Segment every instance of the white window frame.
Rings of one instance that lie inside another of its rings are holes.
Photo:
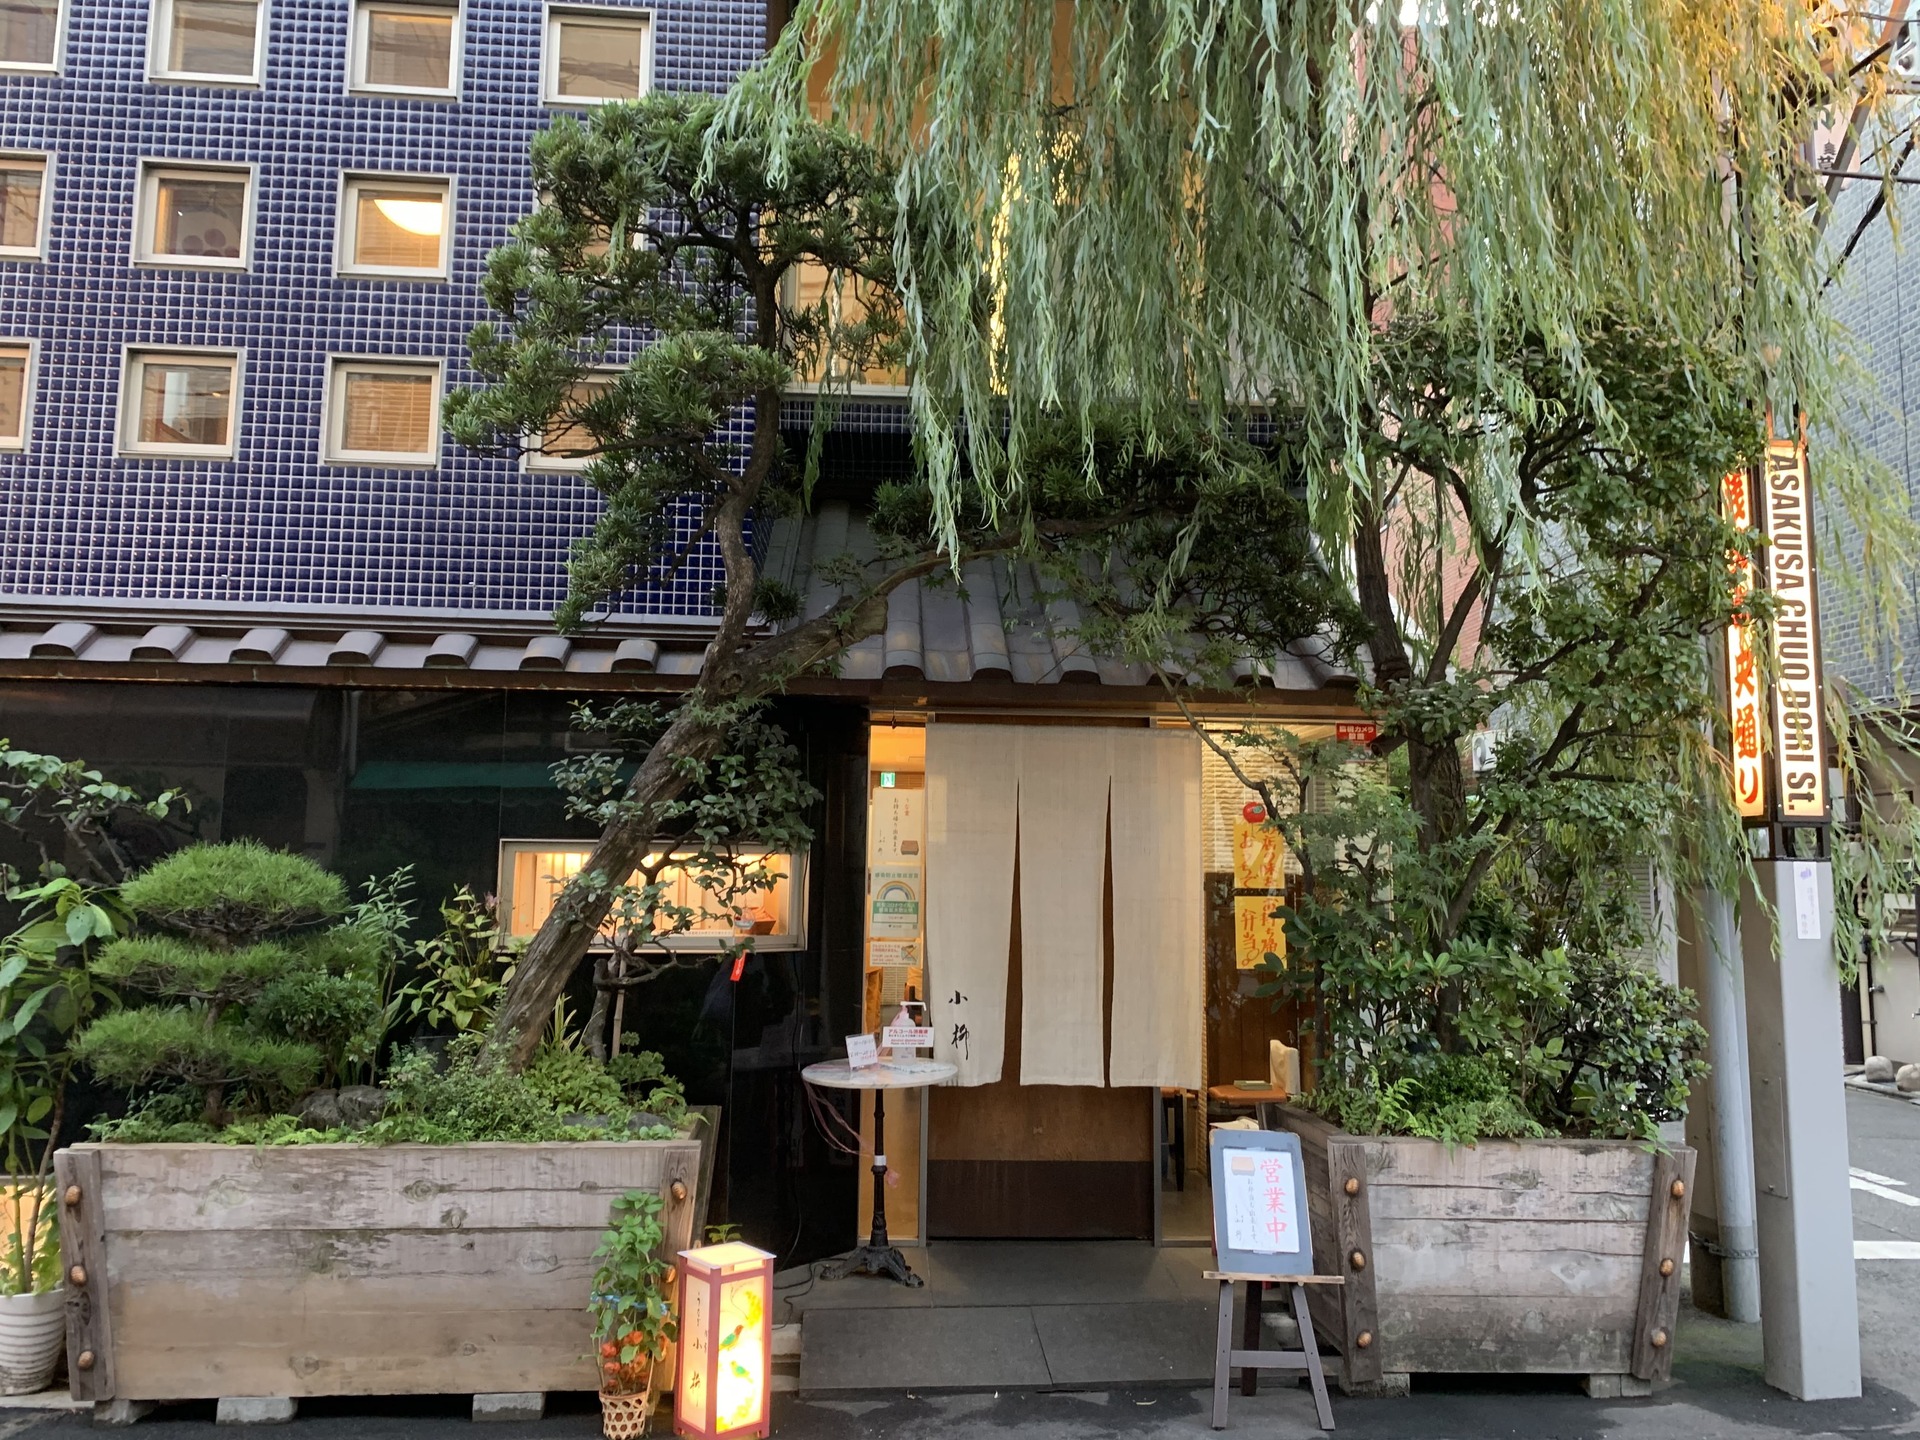
[[[523,469],[546,473],[580,473],[595,456],[548,456],[541,447],[544,439],[544,432],[536,432],[523,437],[522,448]],[[622,371],[617,368],[595,368],[579,379],[583,382],[605,381],[610,383],[618,379]]]
[[[0,245],[0,260],[44,260],[48,252],[51,223],[54,168],[54,156],[47,152],[19,151],[0,151],[0,164],[12,163],[38,167],[42,176],[40,207],[35,242],[27,247]]]
[[[140,160],[135,201],[133,264],[143,267],[244,271],[251,269],[258,195],[257,167],[251,164],[149,158]],[[238,178],[246,187],[239,258],[189,257],[154,250],[158,218],[158,185],[165,178],[201,178],[232,181]]]
[[[543,45],[541,67],[542,104],[547,107],[590,108],[619,101],[601,97],[562,96],[558,88],[558,70],[560,55],[558,33],[560,26],[570,19],[604,22],[610,20],[640,29],[642,33],[641,68],[639,98],[653,90],[655,18],[653,10],[634,7],[555,4],[546,7],[543,19]]]
[[[118,408],[115,419],[116,453],[128,457],[174,459],[230,459],[236,454],[242,408],[245,361],[244,349],[143,344],[123,346]],[[213,446],[140,442],[132,437],[139,418],[138,382],[146,364],[156,361],[183,361],[191,363],[225,363],[231,367],[232,379],[227,443]]]
[[[63,72],[68,26],[71,8],[71,0],[57,0],[53,52],[51,59],[47,64],[0,60],[0,74],[59,74]]]
[[[900,398],[911,394],[911,382],[881,383],[862,380],[840,383],[794,378],[785,388],[783,393],[798,396],[813,396],[826,393],[857,398]],[[781,276],[779,284],[779,303],[790,310],[798,306],[799,268],[793,265]],[[845,283],[851,286],[854,282],[850,276]]]
[[[343,171],[337,195],[334,274],[341,277],[387,279],[445,279],[449,277],[455,219],[455,176],[360,171]],[[357,189],[363,185],[377,189],[416,190],[422,194],[435,191],[443,201],[444,217],[439,264],[433,269],[423,269],[355,264],[353,258],[359,212],[354,201]]]
[[[332,466],[342,466],[429,469],[438,467],[443,446],[445,362],[439,358],[357,354],[331,354],[327,357],[322,408],[321,463]],[[344,373],[351,369],[416,374],[431,368],[434,376],[433,415],[429,452],[382,452],[346,450],[338,441],[343,431]]]
[[[154,0],[150,12],[148,58],[148,77],[151,81],[243,88],[257,88],[264,82],[266,45],[270,22],[271,0],[253,0],[256,12],[256,32],[252,70],[245,75],[190,71],[174,71],[167,68],[165,59],[173,26],[174,0]]]
[[[465,2],[442,4],[427,0],[351,0],[347,82],[348,93],[357,96],[426,97],[440,99],[459,99],[464,67]],[[452,15],[453,29],[450,48],[448,86],[444,88],[418,88],[373,84],[366,81],[369,35],[368,14],[373,9]]]
[[[11,455],[26,453],[31,447],[33,427],[39,341],[25,337],[0,337],[0,350],[13,350],[24,348],[26,353],[21,406],[20,433],[17,438],[0,435],[0,454]]]

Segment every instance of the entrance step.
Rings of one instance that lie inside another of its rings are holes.
[[[1168,1300],[1105,1304],[810,1309],[805,1313],[799,1387],[805,1395],[985,1389],[1082,1389],[1137,1385],[1206,1385],[1212,1380],[1214,1306],[1204,1301]]]

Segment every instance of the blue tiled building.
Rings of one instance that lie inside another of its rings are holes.
[[[590,520],[594,502],[578,476],[465,452],[440,439],[429,411],[446,386],[472,382],[463,337],[485,312],[476,287],[488,254],[534,205],[528,140],[583,93],[723,89],[765,43],[761,0],[610,0],[577,7],[535,0],[468,0],[444,5],[351,0],[0,0],[0,159],[9,224],[0,258],[1,414],[23,410],[22,423],[0,424],[1,596],[110,601],[150,611],[546,616],[559,598],[565,546]],[[198,417],[197,445],[150,428],[168,404],[218,411],[224,386],[227,415]],[[694,582],[682,594],[635,597],[639,609],[697,614],[707,586]],[[402,367],[339,370],[375,359]]]

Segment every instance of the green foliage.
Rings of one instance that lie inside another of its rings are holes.
[[[409,960],[415,976],[394,995],[393,1008],[395,1017],[417,1022],[428,1029],[463,1033],[485,1029],[492,1021],[494,1009],[513,974],[512,946],[490,900],[482,901],[463,885],[440,909],[443,925],[442,933],[415,943]]]
[[[253,998],[272,978],[298,963],[299,950],[289,942],[265,941],[230,950],[216,950],[168,935],[135,935],[115,939],[102,950],[92,967],[98,977],[153,996],[177,996],[224,1006]]]
[[[593,1256],[598,1262],[591,1284],[590,1307],[602,1378],[602,1389],[614,1393],[635,1393],[647,1387],[651,1364],[662,1358],[666,1346],[677,1338],[671,1287],[672,1265],[665,1251],[661,1196],[656,1193],[634,1190],[611,1202],[608,1228]]]
[[[361,973],[338,973],[319,967],[293,969],[269,981],[260,992],[251,1012],[261,1024],[281,1034],[299,1036],[322,1055],[321,1084],[336,1083],[354,1067],[368,1065],[376,1056],[386,1031],[384,998],[375,977]]]
[[[490,258],[483,292],[512,330],[482,324],[470,338],[475,366],[492,384],[448,396],[448,428],[460,443],[477,448],[517,448],[525,436],[565,431],[572,453],[588,455],[585,478],[608,499],[594,533],[576,545],[560,622],[567,629],[642,577],[662,579],[686,564],[688,532],[676,521],[689,501],[711,516],[741,491],[723,435],[731,415],[748,402],[773,407],[798,366],[859,372],[897,350],[898,310],[891,302],[891,175],[867,146],[842,130],[809,125],[778,174],[768,166],[765,142],[748,136],[709,149],[706,138],[718,105],[711,97],[656,92],[636,104],[602,107],[584,120],[562,115],[533,141],[534,188],[544,202]],[[840,278],[817,303],[798,305],[782,288],[783,276],[804,261]],[[615,333],[630,326],[658,338],[610,373]],[[862,316],[841,323],[835,285],[872,283]]]
[[[608,1068],[583,1051],[551,1045],[543,1047],[523,1073],[525,1084],[535,1094],[560,1113],[599,1117],[620,1116],[631,1108],[620,1084],[612,1077]]]
[[[251,840],[218,844],[189,846],[160,862],[123,886],[123,902],[141,918],[212,943],[227,945],[339,915],[348,907],[343,882],[306,858],[272,850]]]
[[[135,868],[127,833],[135,821],[151,826],[167,824],[190,807],[180,791],[166,790],[151,798],[108,779],[83,763],[16,749],[0,738],[0,826],[17,834],[40,853],[40,879],[52,882],[67,876],[67,860],[78,855],[82,872],[77,878],[91,886],[123,881]],[[11,865],[0,866],[0,885],[12,891],[21,879]]]
[[[269,1099],[285,1102],[312,1085],[322,1066],[322,1054],[312,1045],[253,1034],[236,1022],[208,1024],[204,1014],[179,1007],[123,1010],[95,1021],[76,1042],[76,1053],[102,1080],[131,1087],[162,1079],[173,1079],[214,1090],[241,1083],[262,1092]]]
[[[656,1116],[667,1126],[679,1128],[688,1117],[688,1108],[681,1082],[667,1073],[661,1055],[650,1051],[623,1051],[612,1056],[606,1063],[607,1072],[621,1088],[629,1101],[643,1111]]]
[[[1284,909],[1290,958],[1269,960],[1261,993],[1300,1005],[1316,1043],[1319,1092],[1307,1100],[1348,1125],[1469,1142],[1481,1135],[1552,1134],[1652,1139],[1659,1123],[1683,1114],[1690,1086],[1703,1072],[1704,1031],[1690,1017],[1693,996],[1660,980],[1624,952],[1642,940],[1627,873],[1605,832],[1586,834],[1578,814],[1530,832],[1530,843],[1505,850],[1441,949],[1435,939],[1457,883],[1463,841],[1439,847],[1418,844],[1418,819],[1389,766],[1354,762],[1355,747],[1329,743],[1303,745],[1269,733],[1237,737],[1240,764],[1259,754],[1295,785],[1294,796],[1268,782],[1269,808],[1310,880],[1298,905]],[[1301,801],[1313,785],[1329,787],[1333,803],[1311,813]]]

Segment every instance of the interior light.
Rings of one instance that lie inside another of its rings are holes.
[[[444,205],[437,199],[412,199],[393,197],[375,197],[374,205],[386,220],[407,232],[425,237],[438,237],[442,234]]]

